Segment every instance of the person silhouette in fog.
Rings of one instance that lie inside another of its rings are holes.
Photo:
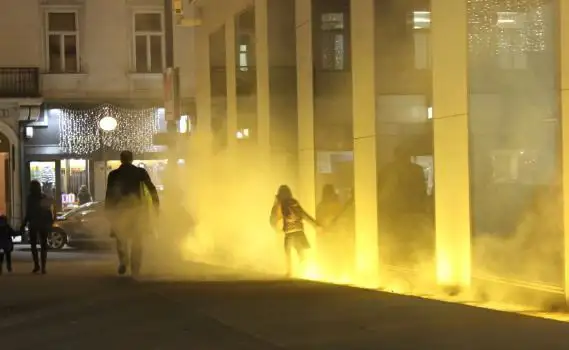
[[[278,190],[273,206],[271,210],[270,221],[272,227],[279,232],[284,232],[285,236],[284,241],[284,246],[286,258],[287,277],[292,277],[293,273],[292,258],[292,253],[295,249],[302,265],[306,258],[306,250],[311,247],[304,231],[304,220],[308,221],[315,226],[319,226],[315,219],[305,212],[296,199],[293,197],[291,189],[286,185],[281,185]],[[278,225],[281,221],[283,226]]]
[[[47,254],[48,249],[47,240],[55,218],[55,212],[53,199],[42,192],[40,183],[33,179],[30,183],[30,192],[27,198],[26,211],[24,221],[22,222],[21,233],[28,224],[30,244],[34,266],[32,273],[37,273],[41,271],[42,274],[46,274]],[[41,253],[41,266],[38,258],[37,243],[40,243]]]
[[[421,231],[422,217],[426,214],[427,206],[427,195],[425,178],[423,168],[411,161],[412,155],[409,149],[399,146],[395,151],[394,160],[385,166],[378,176],[378,202],[380,229],[386,236],[390,243],[389,247],[392,253],[391,257],[399,261],[408,261],[415,252],[413,246],[422,239],[413,233]]]
[[[112,236],[116,239],[119,262],[118,273],[123,276],[130,266],[131,275],[135,276],[139,274],[142,262],[143,246],[144,237],[151,233],[151,213],[148,206],[150,200],[155,214],[159,209],[159,199],[157,191],[149,176],[148,172],[144,169],[133,165],[133,154],[129,151],[123,151],[120,155],[121,164],[118,169],[111,171],[108,176],[105,204],[105,210],[111,226]]]

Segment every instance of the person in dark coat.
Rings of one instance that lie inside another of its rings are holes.
[[[119,261],[118,273],[123,276],[129,267],[131,274],[135,276],[139,274],[142,262],[143,244],[144,236],[150,233],[151,216],[156,213],[159,207],[159,199],[157,191],[146,170],[133,165],[133,154],[129,151],[123,151],[120,155],[121,164],[119,168],[112,171],[108,175],[105,205],[106,213],[111,225],[112,235],[117,240],[117,250]],[[155,213],[148,209],[150,200]]]
[[[24,221],[22,222],[21,233],[28,224],[31,251],[34,264],[33,273],[37,273],[41,271],[42,274],[46,274],[47,254],[48,249],[47,242],[48,236],[51,230],[55,217],[54,203],[52,198],[41,192],[41,185],[37,180],[32,180],[30,184],[30,192],[27,198],[26,211]],[[41,266],[38,260],[38,255],[37,244],[40,243],[41,253]]]
[[[412,150],[407,147],[400,146],[395,149],[394,160],[386,165],[378,175],[378,206],[380,238],[379,242],[384,243],[379,247],[381,259],[395,265],[411,266],[418,263],[418,256],[426,249],[427,243],[425,243],[429,231],[426,222],[428,206],[426,180],[423,168],[419,165],[412,162]]]
[[[12,272],[12,266],[11,253],[13,250],[13,243],[12,238],[18,235],[12,228],[9,224],[6,215],[0,215],[0,276],[3,272],[3,264],[6,259],[6,267],[8,272]]]
[[[79,190],[77,197],[78,197],[78,201],[79,205],[82,205],[87,203],[92,202],[92,198],[91,194],[88,189],[86,185],[82,185]]]

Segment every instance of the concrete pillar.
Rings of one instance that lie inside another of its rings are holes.
[[[316,205],[315,190],[315,150],[314,127],[314,95],[313,82],[312,38],[311,1],[305,0],[295,0],[296,22],[296,44],[297,66],[297,92],[298,114],[298,155],[299,187],[297,195],[303,206],[310,213],[314,213]]]
[[[209,38],[209,33],[205,27],[201,26],[195,28],[196,34],[196,93],[197,115],[197,125],[195,131],[191,138],[189,150],[190,155],[195,168],[201,171],[192,173],[190,182],[194,184],[195,193],[192,191],[193,202],[201,204],[194,208],[197,217],[207,217],[211,203],[204,203],[211,201],[211,189],[213,185],[211,180],[212,168],[211,164],[213,141],[211,130],[211,106],[212,102],[211,89],[210,45]]]
[[[564,284],[565,300],[569,305],[569,0],[559,0],[558,17],[557,16],[559,35],[559,41],[558,45],[560,68],[560,81],[561,116],[562,138],[562,177],[563,199],[563,214],[564,236]]]
[[[196,35],[196,42],[195,46],[196,60],[196,87],[197,123],[197,133],[198,138],[205,137],[211,134],[211,79],[209,49],[210,45],[209,40],[209,33],[206,28],[202,26],[195,27]]]
[[[378,273],[378,240],[377,179],[376,132],[375,55],[375,21],[374,0],[351,0],[351,33],[353,100],[354,173],[355,194],[356,266],[358,277],[368,281],[377,279]]]
[[[258,145],[262,155],[266,155],[270,154],[270,106],[269,67],[268,27],[268,0],[255,0],[255,36],[256,54],[257,102],[257,137]]]
[[[236,134],[238,126],[237,98],[236,75],[237,64],[236,55],[237,51],[236,44],[235,21],[235,17],[231,17],[225,24],[226,75],[227,94],[226,97],[227,119],[227,126],[228,148],[228,152],[234,152],[237,144]]]
[[[468,120],[468,88],[467,71],[468,67],[467,16],[467,0],[432,0],[431,5],[433,67],[432,65],[433,91],[434,156],[436,235],[436,269],[437,283],[441,286],[454,291],[469,288],[471,280],[471,241]]]

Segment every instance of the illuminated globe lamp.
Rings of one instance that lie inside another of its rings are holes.
[[[104,116],[99,122],[99,126],[103,131],[110,132],[115,130],[117,126],[117,121],[114,117],[110,116]]]
[[[100,129],[106,132],[111,132],[115,130],[117,126],[117,120],[113,117],[108,115],[100,119],[99,124]],[[107,150],[105,144],[103,140],[103,136],[104,135],[100,134],[101,143],[103,150],[103,161],[104,175],[104,179],[107,179],[108,166],[107,155]],[[106,190],[106,180],[105,182],[105,192]]]

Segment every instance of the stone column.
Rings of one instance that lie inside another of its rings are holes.
[[[268,27],[268,8],[267,0],[255,0],[255,31],[257,87],[256,91],[257,97],[257,142],[262,155],[265,157],[270,154],[271,147],[270,144],[270,106],[269,67]],[[269,161],[268,157],[265,161]]]
[[[211,79],[209,49],[210,45],[209,40],[209,33],[206,28],[201,26],[195,28],[196,34],[196,71],[196,94],[197,116],[197,133],[198,138],[211,137]]]
[[[196,209],[196,213],[197,217],[207,217],[210,203],[203,203],[210,200],[210,190],[213,185],[210,177],[213,172],[211,164],[213,140],[211,130],[211,106],[212,102],[211,89],[210,45],[209,38],[209,33],[206,27],[201,26],[196,28],[196,93],[197,115],[197,125],[191,139],[189,151],[192,163],[199,172],[193,172],[190,181],[194,184],[192,193],[193,201],[201,203]]]
[[[564,286],[565,299],[569,306],[569,60],[569,0],[559,0],[557,21],[559,23],[557,27],[559,31],[559,46],[560,77],[559,82],[560,86],[561,112],[562,144],[561,142],[562,156],[563,219],[564,235]]]
[[[225,24],[225,43],[226,65],[226,80],[227,92],[226,96],[227,118],[227,126],[228,150],[230,153],[234,152],[237,144],[236,134],[238,126],[237,98],[236,77],[237,62],[236,57],[237,50],[236,45],[235,20],[233,15]]]
[[[358,277],[368,282],[375,281],[378,275],[378,231],[377,186],[376,129],[375,56],[375,21],[374,0],[351,0],[351,34],[353,101],[354,175],[355,194],[356,266]]]
[[[435,208],[436,222],[436,269],[437,283],[442,287],[454,292],[468,288],[471,282],[471,241],[468,120],[468,81],[467,0],[432,0],[432,56],[434,147]]]
[[[299,177],[297,195],[303,206],[310,213],[314,213],[316,205],[315,190],[315,150],[314,127],[314,95],[313,82],[312,38],[311,1],[307,0],[295,0],[296,24],[297,85],[298,121],[298,165]]]

